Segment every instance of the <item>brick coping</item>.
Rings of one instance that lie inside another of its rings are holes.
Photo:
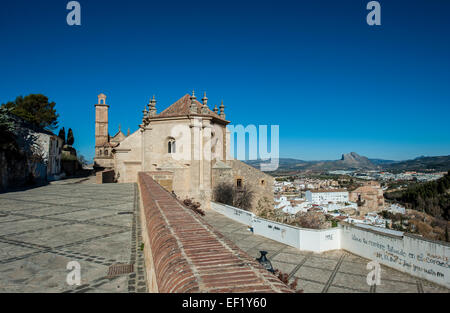
[[[137,176],[142,199],[146,235],[148,244],[144,249],[150,249],[150,260],[145,265],[153,267],[146,270],[153,272],[158,292],[168,293],[177,292],[185,293],[190,292],[288,292],[294,292],[275,276],[267,271],[256,261],[217,231],[198,215],[178,202],[173,196],[152,179],[150,175],[142,172]]]

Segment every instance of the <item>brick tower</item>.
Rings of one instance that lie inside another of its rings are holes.
[[[110,154],[108,150],[109,143],[108,124],[108,111],[109,105],[106,104],[106,96],[102,93],[98,95],[98,102],[95,106],[95,154],[94,161],[96,165],[103,167],[109,167],[110,162],[106,160],[111,158]]]

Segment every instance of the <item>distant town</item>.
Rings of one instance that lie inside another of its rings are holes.
[[[270,216],[266,216],[276,221],[302,227],[324,229],[336,226],[337,222],[342,221],[370,228],[376,227],[377,231],[400,234],[404,231],[418,232],[416,225],[408,223],[412,215],[420,212],[408,210],[404,205],[385,199],[385,193],[407,189],[411,184],[435,181],[445,176],[446,172],[436,172],[432,173],[411,171],[407,171],[399,173],[392,173],[384,171],[366,170],[333,170],[326,173],[316,174],[304,174],[276,176],[274,184],[274,213]],[[427,219],[434,219],[430,215]]]

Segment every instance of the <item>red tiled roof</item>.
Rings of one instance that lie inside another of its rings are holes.
[[[158,117],[167,117],[187,115],[191,114],[190,111],[191,101],[190,96],[191,95],[187,94],[181,98],[160,113],[155,116]],[[221,119],[219,115],[215,113],[208,108],[208,113],[206,114],[202,114],[203,115],[213,116],[213,117]],[[202,103],[198,102],[200,101],[194,100],[197,105],[197,114],[201,114],[201,111]]]

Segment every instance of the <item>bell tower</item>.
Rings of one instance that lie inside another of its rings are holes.
[[[98,147],[100,147],[109,141],[108,135],[108,111],[109,105],[106,104],[106,96],[102,93],[98,95],[98,102],[95,106],[95,143],[96,151],[95,156],[99,156],[99,151]]]

